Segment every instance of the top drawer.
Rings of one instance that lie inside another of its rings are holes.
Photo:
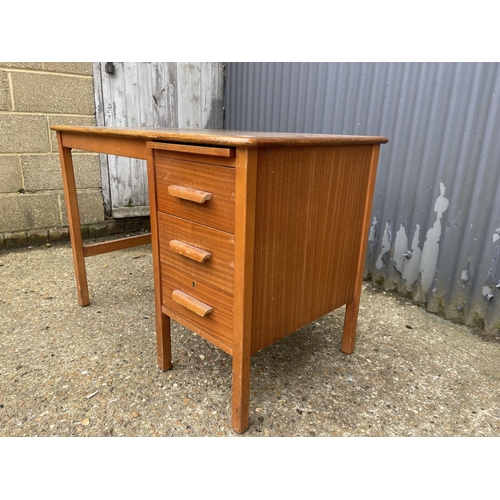
[[[157,201],[157,210],[234,234],[235,188],[235,168],[155,155],[155,166]]]

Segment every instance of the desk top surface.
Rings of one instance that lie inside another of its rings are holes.
[[[282,145],[293,146],[318,145],[345,145],[380,144],[389,142],[387,138],[379,136],[363,136],[295,133],[260,132],[246,131],[202,129],[141,128],[86,127],[55,125],[50,129],[62,132],[89,135],[123,137],[152,140],[212,144],[231,146],[244,146],[248,147]]]

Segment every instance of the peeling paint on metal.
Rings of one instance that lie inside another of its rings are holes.
[[[485,300],[489,302],[493,297],[493,289],[490,287],[486,285],[485,284],[482,288],[482,293]]]
[[[423,293],[427,293],[431,286],[437,270],[437,266],[439,251],[439,243],[442,232],[441,218],[449,205],[449,201],[445,196],[446,189],[443,183],[440,181],[440,195],[437,199],[434,206],[434,210],[436,214],[436,220],[433,226],[428,231],[426,235],[426,239],[423,246],[420,269],[421,277],[421,285]]]
[[[408,291],[411,291],[414,283],[415,283],[418,277],[420,261],[422,252],[419,247],[420,231],[420,227],[417,223],[411,245],[412,259],[405,262],[403,271],[402,276],[405,283]]]
[[[469,281],[470,277],[469,269],[469,265],[467,268],[462,271],[461,279],[464,283],[465,282]]]
[[[229,63],[227,69],[227,129],[243,130],[372,135],[387,136],[390,142],[381,148],[366,263],[366,276],[382,274],[387,288],[406,289],[413,300],[434,310],[441,310],[446,317],[472,325],[484,325],[486,329],[500,329],[500,301],[495,300],[500,291],[495,284],[500,284],[500,264],[496,247],[500,244],[500,143],[497,139],[500,128],[500,62],[481,63]],[[482,294],[483,285],[491,287],[494,297],[487,300]],[[441,183],[446,186],[446,196],[436,192]],[[435,287],[439,298],[430,292]],[[409,247],[404,251],[406,237]]]
[[[390,230],[390,220],[386,224],[382,240],[382,249],[376,262],[376,266],[379,270],[383,267],[384,263],[384,258],[391,249]]]
[[[368,239],[368,247],[369,255],[371,255],[378,241],[378,231],[376,227],[378,224],[377,216],[374,216],[372,222]]]
[[[396,234],[396,238],[394,244],[394,257],[393,257],[396,269],[402,274],[404,265],[406,261],[405,253],[407,252],[408,246],[408,240],[404,226],[401,224],[399,229]]]

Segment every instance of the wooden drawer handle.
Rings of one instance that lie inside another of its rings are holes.
[[[173,251],[198,262],[203,262],[211,257],[212,255],[211,253],[178,240],[171,240],[169,243],[169,248]]]
[[[213,308],[198,300],[190,296],[179,290],[174,290],[172,293],[172,299],[176,302],[185,307],[191,311],[203,317],[212,312]]]
[[[172,196],[201,204],[211,199],[212,197],[212,193],[202,191],[190,188],[172,185],[168,187],[168,193]]]

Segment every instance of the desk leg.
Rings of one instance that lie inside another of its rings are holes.
[[[68,219],[69,230],[75,271],[75,275],[77,287],[78,299],[80,306],[86,306],[90,304],[89,296],[82,237],[76,187],[72,158],[71,148],[62,147],[61,132],[57,132],[60,159]]]
[[[368,236],[370,224],[370,218],[376,179],[376,175],[380,145],[373,145],[369,174],[366,186],[366,191],[361,236],[358,249],[358,260],[354,286],[353,300],[346,304],[346,308],[341,351],[346,354],[350,354],[354,351],[354,347],[356,338],[356,332],[362,287],[363,275],[368,242]]]
[[[257,148],[238,148],[236,156],[235,215],[234,309],[234,330],[232,356],[232,428],[239,433],[243,433],[249,426],[250,369],[252,322],[253,277],[256,192],[257,158]]]
[[[170,369],[172,365],[171,360],[171,322],[168,316],[161,312],[161,306],[156,314],[157,316],[156,320],[157,324],[157,360],[158,366],[161,371],[165,371]]]
[[[359,293],[358,296],[352,301],[346,305],[343,335],[342,340],[341,351],[346,354],[350,354],[354,351],[354,347],[356,338],[356,332],[359,309],[360,301]]]
[[[155,310],[156,318],[157,356],[158,366],[160,370],[165,371],[171,369],[171,326],[170,318],[162,312],[162,301],[161,292],[162,286],[159,247],[159,242],[157,220],[157,206],[155,181],[156,177],[155,172],[155,167],[152,149],[147,149],[147,163],[150,209],[151,237],[154,277]]]
[[[235,431],[242,434],[248,427],[249,423],[249,408],[250,386],[250,353],[248,349],[235,353],[233,349],[232,378],[232,426]]]

